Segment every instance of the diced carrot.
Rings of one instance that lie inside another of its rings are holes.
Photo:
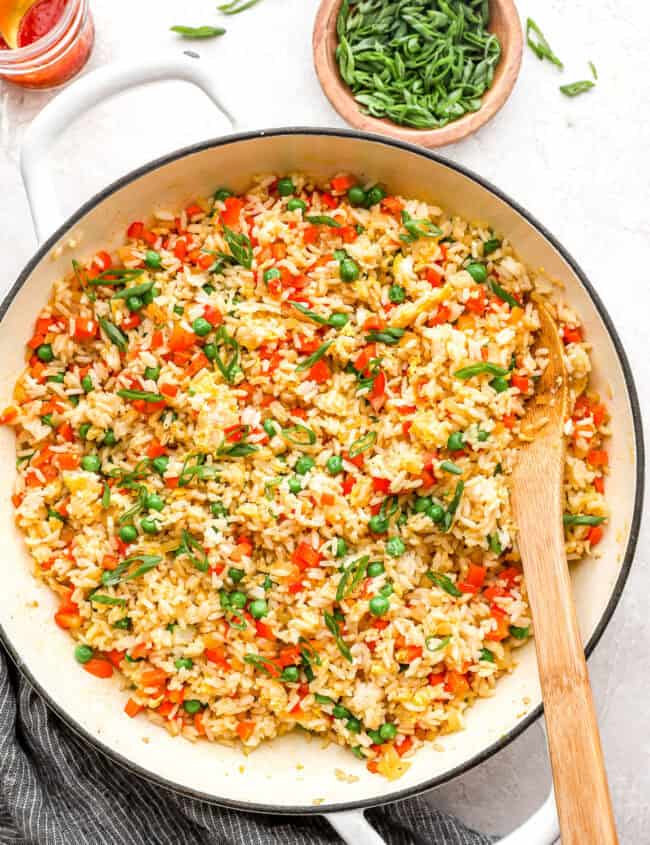
[[[349,175],[342,175],[334,177],[329,181],[333,192],[341,194],[347,192],[347,190],[355,184],[355,179]]]
[[[173,352],[185,351],[193,347],[196,343],[197,337],[193,332],[189,332],[185,330],[177,324],[173,329],[172,334],[169,340],[169,349]]]
[[[587,538],[591,546],[594,546],[601,542],[603,535],[603,530],[601,526],[591,526],[588,533]]]
[[[413,423],[412,421],[405,421],[402,425],[402,431],[404,436],[407,437],[409,436],[409,433]]]
[[[413,744],[413,739],[409,735],[402,740],[395,744],[395,749],[400,757],[401,756],[405,755],[411,748]]]
[[[11,498],[12,503],[14,507],[15,508],[19,508],[21,504],[23,499],[23,495],[21,494],[13,494]]]
[[[604,476],[597,476],[593,482],[594,487],[599,494],[604,494],[605,490],[605,481]]]
[[[460,581],[462,582],[457,582],[457,586],[460,591],[465,594],[469,594],[473,595],[479,592],[479,588],[466,581]]]
[[[366,766],[367,770],[374,774],[378,773],[378,761],[374,760],[371,760],[366,763]]]
[[[205,710],[199,710],[194,716],[193,720],[195,729],[199,735],[205,735],[206,731],[205,730],[204,722]]]
[[[403,662],[409,663],[421,657],[423,652],[422,646],[410,645],[404,648],[406,660]]]
[[[239,721],[236,730],[239,737],[243,742],[250,738],[255,728],[255,722],[251,721]]]
[[[103,658],[97,657],[93,657],[82,665],[83,669],[90,674],[96,677],[105,679],[111,677],[113,673],[113,667],[109,661]]]
[[[223,317],[220,310],[213,306],[208,304],[204,308],[204,317],[211,325],[215,326],[221,324],[223,320]]]
[[[504,426],[509,429],[513,429],[517,421],[516,415],[512,414],[503,414],[502,421]]]
[[[305,228],[303,232],[303,239],[304,243],[309,245],[314,243],[318,240],[320,233],[318,226],[311,225]]]
[[[229,227],[236,226],[239,222],[241,210],[244,208],[244,203],[239,197],[227,197],[224,202],[225,208],[221,215],[221,219],[224,224]]]
[[[320,358],[309,370],[307,375],[307,379],[321,384],[327,382],[331,377],[331,372],[326,361]]]
[[[445,684],[445,690],[456,696],[460,696],[469,692],[470,688],[466,675],[450,670],[447,674]]]
[[[74,320],[73,336],[75,340],[82,342],[91,341],[97,337],[99,329],[99,324],[94,320],[86,318],[76,317]]]
[[[302,570],[319,566],[321,559],[320,553],[313,548],[308,542],[301,541],[292,554],[292,562]]]
[[[582,331],[579,326],[573,327],[565,326],[563,330],[563,339],[565,344],[576,343],[582,341]]]
[[[180,689],[172,689],[174,690],[167,689],[165,694],[167,699],[172,702],[177,704],[181,704],[184,700],[185,696],[185,687],[181,687]]]
[[[203,209],[197,204],[193,203],[194,204],[189,205],[185,210],[187,217],[190,218],[203,213]]]
[[[77,613],[61,609],[55,613],[54,618],[57,625],[64,629],[72,629],[80,627],[82,621],[81,616]]]
[[[478,287],[477,288],[468,299],[465,304],[466,311],[482,316],[485,312],[487,304],[485,288]]]
[[[338,208],[339,201],[331,194],[327,192],[323,192],[321,195],[321,202],[327,209],[332,210]]]
[[[345,243],[352,243],[356,241],[358,237],[358,232],[354,226],[343,226],[337,230],[339,235]]]
[[[348,475],[343,481],[342,486],[342,490],[345,495],[349,495],[353,488],[357,480],[352,475]]]
[[[434,268],[427,268],[425,275],[428,282],[435,288],[442,286],[443,280],[443,275],[439,271]]]
[[[259,620],[258,619],[255,623],[256,632],[258,636],[267,639],[275,639],[272,630],[266,624]]]
[[[486,575],[486,569],[482,566],[474,564],[470,564],[466,577],[466,581],[474,586],[479,588],[483,586]]]
[[[108,554],[103,556],[102,563],[102,568],[106,570],[114,570],[118,565],[118,560],[117,556]]]
[[[607,466],[609,462],[608,454],[606,450],[599,450],[595,449],[590,451],[587,455],[586,459],[588,463],[592,466]]]
[[[163,670],[159,668],[151,668],[142,672],[141,677],[141,682],[142,686],[147,687],[158,686],[166,682],[168,677],[167,673]]]
[[[365,370],[369,362],[376,357],[376,344],[369,344],[363,348],[357,357],[354,362],[354,366],[357,371],[362,372]]]
[[[123,320],[120,325],[120,328],[129,331],[139,326],[142,320],[141,316],[137,313],[133,313]]]
[[[140,658],[145,657],[148,655],[152,648],[151,646],[145,643],[139,643],[130,649],[130,656],[136,660]]]
[[[440,325],[449,321],[450,313],[450,309],[445,305],[439,305],[436,314],[429,320],[428,325],[432,327],[435,326]]]
[[[176,704],[168,700],[163,700],[161,704],[155,709],[157,713],[164,717],[169,717],[174,709]]]
[[[430,673],[428,677],[428,681],[431,686],[435,686],[444,682],[446,675],[445,673]]]
[[[511,378],[511,385],[519,390],[520,392],[524,394],[528,392],[530,383],[528,377],[517,374],[513,374]]]
[[[415,413],[417,407],[413,405],[404,405],[402,406],[398,406],[396,409],[399,413],[404,415],[408,414]]]
[[[157,330],[153,332],[151,339],[151,348],[156,349],[160,348],[164,342],[163,334],[161,330]]]
[[[143,708],[142,705],[138,704],[133,698],[129,698],[126,703],[124,708],[124,712],[131,718],[133,718],[139,714]]]
[[[322,506],[327,507],[335,505],[336,500],[335,496],[331,493],[325,492],[321,494],[320,502]]]
[[[110,662],[113,666],[119,669],[121,663],[124,658],[125,652],[114,649],[109,652],[105,652],[105,656]]]
[[[491,614],[492,618],[496,621],[497,625],[496,629],[488,633],[485,638],[486,640],[495,641],[501,641],[509,636],[509,624],[508,617],[502,612],[496,608],[492,607]]]
[[[177,489],[179,481],[179,477],[175,476],[169,476],[164,479],[165,486],[170,489]]]
[[[510,588],[514,585],[516,580],[521,577],[522,573],[521,569],[513,566],[510,566],[500,572],[498,576],[499,580],[505,580]]]
[[[371,623],[373,628],[380,630],[384,630],[390,624],[389,620],[383,619],[376,619]]]
[[[18,412],[16,408],[12,406],[10,406],[5,409],[0,417],[0,424],[7,424],[14,420],[17,416]]]
[[[381,200],[381,209],[386,213],[394,215],[400,215],[404,207],[403,203],[397,197],[391,196],[387,196]]]
[[[139,221],[131,223],[127,230],[127,237],[134,239],[141,239],[144,228],[144,223]]]
[[[216,648],[207,648],[204,650],[204,654],[207,660],[226,669],[230,668],[230,664],[225,655],[225,646],[221,646]]]
[[[112,260],[110,255],[105,251],[99,251],[93,259],[92,264],[98,268],[101,273],[111,268],[112,264]]]
[[[177,395],[178,391],[178,385],[166,383],[159,386],[160,393],[168,397],[173,398]]]
[[[276,662],[283,668],[300,662],[301,656],[301,650],[299,645],[290,645],[281,649]]]
[[[185,237],[182,237],[177,239],[173,250],[175,257],[181,261],[185,260],[187,253],[187,241]]]
[[[158,457],[165,455],[167,451],[166,447],[159,442],[157,438],[154,438],[150,443],[146,451],[147,457],[152,460]]]
[[[391,485],[391,480],[389,479],[377,477],[372,477],[372,483],[373,491],[378,492],[384,493],[388,493]]]
[[[382,331],[386,326],[386,322],[380,317],[375,315],[366,319],[362,327],[366,331]]]

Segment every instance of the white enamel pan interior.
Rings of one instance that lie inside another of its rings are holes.
[[[47,166],[46,149],[74,117],[101,98],[129,86],[154,79],[178,77],[195,82],[218,103],[212,79],[202,72],[199,60],[163,59],[155,66],[118,65],[89,74],[56,98],[35,121],[24,149],[23,172],[39,236],[47,238],[3,301],[0,326],[0,404],[5,404],[24,365],[24,345],[54,280],[69,271],[71,258],[89,259],[97,250],[119,246],[129,221],[146,218],[154,207],[176,208],[223,185],[242,191],[256,173],[301,170],[323,179],[343,170],[384,183],[394,192],[431,201],[472,220],[484,221],[510,237],[525,262],[564,281],[566,298],[583,317],[589,341],[593,344],[594,386],[605,396],[612,416],[611,471],[606,488],[613,515],[596,560],[588,559],[573,567],[573,587],[582,634],[589,652],[602,634],[622,591],[636,543],[642,502],[643,447],[639,409],[631,373],[615,330],[599,298],[573,260],[542,226],[488,183],[429,152],[375,136],[337,131],[301,129],[272,130],[218,139],[177,152],[134,171],[98,194],[61,225]],[[32,577],[29,559],[13,521],[11,496],[15,467],[13,436],[5,427],[0,432],[0,532],[3,539],[3,588],[0,594],[2,638],[17,664],[68,724],[119,763],[179,792],[235,808],[272,813],[327,813],[340,834],[357,843],[381,841],[365,824],[359,809],[413,795],[446,782],[473,767],[504,746],[541,714],[540,697],[533,644],[521,649],[518,669],[499,683],[495,697],[479,701],[468,715],[467,728],[419,751],[405,776],[394,784],[367,772],[363,763],[341,749],[297,733],[266,744],[247,758],[240,750],[202,742],[194,744],[170,736],[141,716],[131,720],[123,714],[125,696],[116,683],[94,679],[73,661],[71,639],[52,622],[56,603],[50,592]],[[533,820],[503,842],[533,845],[553,842],[557,832],[551,798]],[[337,769],[359,778],[351,784],[336,776]]]

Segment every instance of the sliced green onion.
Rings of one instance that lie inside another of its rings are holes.
[[[462,592],[457,587],[453,581],[447,576],[441,573],[430,571],[425,572],[427,577],[438,586],[450,595],[454,597],[458,597],[462,596]]]

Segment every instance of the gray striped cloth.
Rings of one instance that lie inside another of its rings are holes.
[[[123,770],[75,735],[47,707],[43,700],[16,670],[0,646],[0,844],[5,845],[218,845],[322,845],[341,842],[334,830],[320,817],[289,817],[243,814],[176,795]],[[494,840],[468,830],[457,821],[434,810],[422,800],[414,799],[368,811],[369,820],[390,845],[487,845]]]

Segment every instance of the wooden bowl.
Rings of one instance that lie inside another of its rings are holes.
[[[502,49],[502,55],[495,72],[492,86],[484,93],[480,109],[437,129],[417,129],[399,125],[388,119],[376,118],[362,112],[350,89],[341,77],[335,55],[338,42],[336,23],[341,0],[322,0],[315,22],[313,34],[313,51],[315,68],[323,90],[333,106],[346,122],[361,130],[387,135],[405,141],[432,148],[454,143],[476,131],[494,116],[510,95],[520,69],[523,45],[523,35],[520,20],[513,0],[490,0],[490,31],[498,36]]]

